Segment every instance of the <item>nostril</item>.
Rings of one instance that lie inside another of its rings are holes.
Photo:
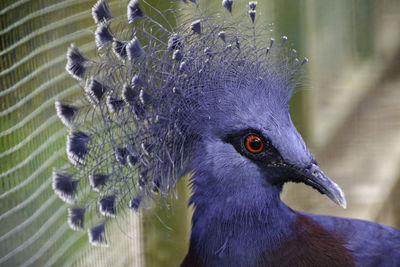
[[[317,165],[312,163],[313,164],[308,165],[307,168],[311,174],[312,173],[314,175],[318,175],[319,171],[319,169]]]

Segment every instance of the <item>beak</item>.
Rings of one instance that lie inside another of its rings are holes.
[[[347,203],[343,192],[340,187],[324,174],[322,170],[315,164],[311,164],[308,168],[300,170],[298,168],[297,170],[301,175],[301,181],[306,184],[313,187],[321,193],[326,195],[334,202],[341,207],[346,208]]]

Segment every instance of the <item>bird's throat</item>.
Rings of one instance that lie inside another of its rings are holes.
[[[199,196],[195,191],[191,201],[195,208],[195,210],[192,220],[192,230],[190,247],[191,253],[200,259],[207,266],[228,266],[228,264],[235,266],[248,266],[249,262],[256,262],[260,254],[265,253],[265,251],[273,251],[280,247],[287,236],[292,234],[292,226],[296,219],[296,214],[279,199],[280,188],[276,188],[263,195],[254,195],[250,198],[242,198],[237,195],[237,199],[219,197],[207,197],[207,200]]]

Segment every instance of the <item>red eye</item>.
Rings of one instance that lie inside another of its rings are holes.
[[[261,138],[256,135],[249,135],[245,140],[245,145],[246,149],[252,153],[259,153],[263,150],[264,146],[264,144]]]

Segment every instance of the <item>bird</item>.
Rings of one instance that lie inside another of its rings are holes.
[[[90,243],[107,247],[106,223],[129,208],[136,213],[143,205],[144,200],[170,195],[178,180],[185,174],[191,174],[190,186],[193,192],[188,204],[194,207],[189,250],[181,266],[396,266],[400,266],[400,230],[388,226],[361,220],[318,215],[293,210],[280,199],[283,186],[289,182],[306,184],[344,208],[347,204],[342,189],[323,172],[294,125],[289,114],[289,105],[292,94],[299,84],[307,58],[299,59],[295,50],[286,46],[288,37],[270,38],[268,29],[257,26],[257,1],[248,2],[248,22],[239,23],[234,17],[222,18],[218,13],[210,14],[203,11],[196,0],[185,1],[185,10],[179,15],[172,11],[162,12],[145,1],[132,0],[128,3],[126,21],[115,18],[106,0],[100,0],[93,6],[92,14],[97,27],[94,36],[98,56],[93,60],[85,55],[73,44],[68,48],[66,71],[83,86],[82,96],[74,102],[56,101],[55,106],[59,118],[69,129],[66,147],[70,167],[53,170],[53,189],[60,198],[71,205],[68,211],[68,223],[74,230],[87,230]],[[231,15],[234,7],[234,0],[222,0],[222,7]],[[180,22],[179,26],[171,24],[167,17],[168,12]],[[150,15],[145,13],[143,6],[152,11]]]

